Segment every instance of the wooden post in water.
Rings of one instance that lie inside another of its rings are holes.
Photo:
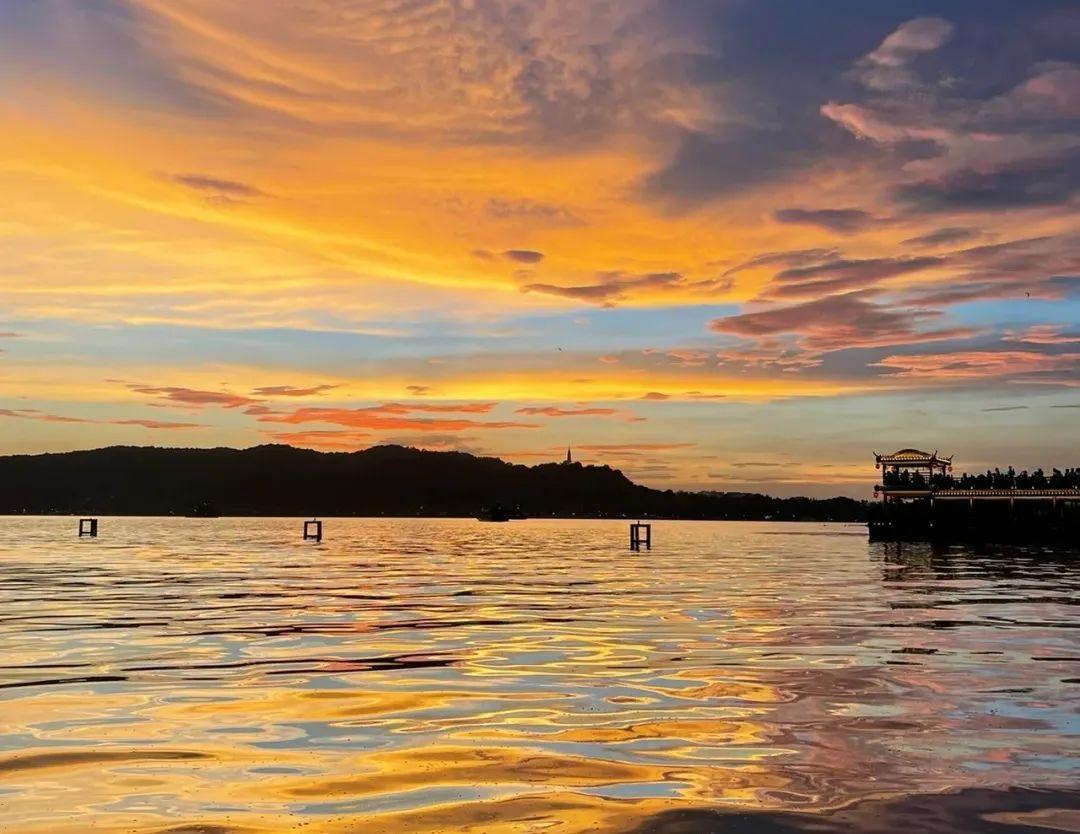
[[[303,540],[309,541],[321,542],[322,538],[322,521],[315,519],[304,521],[303,530]]]
[[[79,523],[78,534],[80,538],[84,536],[93,537],[97,537],[98,533],[98,519],[94,518],[80,518]]]
[[[651,550],[651,524],[645,523],[637,522],[630,525],[630,549],[634,551],[640,550],[643,544],[647,550]]]

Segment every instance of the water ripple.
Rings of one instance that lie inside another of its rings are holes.
[[[6,518],[0,522],[0,825],[5,833],[259,834],[272,831],[349,832],[451,831],[661,834],[700,832],[1079,831],[1077,762],[1080,560],[1075,555],[1020,549],[1004,553],[867,543],[862,529],[845,525],[657,522],[652,552],[629,554],[622,522],[525,521],[501,525],[452,520],[328,519],[322,544],[300,542],[298,521],[277,519],[103,519],[98,540],[77,540],[71,518]]]

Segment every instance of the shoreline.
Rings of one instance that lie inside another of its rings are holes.
[[[466,520],[481,521],[473,515],[400,515],[266,514],[202,516],[145,514],[101,513],[90,510],[80,513],[0,513],[0,518],[62,518],[77,519],[83,517],[130,519],[178,519],[198,521],[245,519],[279,519],[300,520],[314,518],[326,520],[372,519],[387,520]],[[856,520],[748,518],[698,518],[640,515],[630,516],[568,515],[534,516],[502,522],[482,521],[485,523],[510,524],[515,521],[607,521],[630,522],[640,520],[654,521],[778,523],[793,524],[839,524],[865,527],[867,522]]]

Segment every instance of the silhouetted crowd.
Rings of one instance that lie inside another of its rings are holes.
[[[1054,469],[1047,475],[1041,468],[1030,472],[1024,470],[1018,473],[1010,466],[1005,472],[998,469],[975,475],[964,473],[958,476],[935,473],[928,482],[927,477],[920,471],[903,470],[898,473],[886,469],[883,475],[883,485],[889,487],[909,487],[914,489],[925,488],[929,485],[936,489],[1055,489],[1080,488],[1080,468]]]

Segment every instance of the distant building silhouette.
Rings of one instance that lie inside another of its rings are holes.
[[[568,445],[566,456],[564,463],[564,465],[569,465],[573,463],[571,451],[571,447]]]

